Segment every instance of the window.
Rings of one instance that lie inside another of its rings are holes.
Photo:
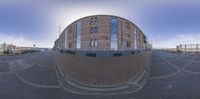
[[[98,31],[98,27],[96,26],[94,27],[90,27],[90,32],[93,33],[97,33]]]
[[[95,17],[94,22],[95,25],[99,24],[98,23],[98,17]]]
[[[81,21],[78,21],[76,25],[76,48],[79,49],[81,48]]]
[[[130,47],[130,41],[127,41],[126,44],[127,47]]]
[[[110,47],[111,49],[116,50],[118,49],[118,44],[117,40],[118,34],[118,21],[116,17],[110,17],[110,34],[111,32],[110,37]]]
[[[90,21],[90,25],[94,25],[94,22],[92,21]]]
[[[95,38],[94,43],[94,47],[97,47],[97,40]]]
[[[107,45],[108,46],[109,46],[108,42]]]
[[[90,40],[90,47],[93,47],[93,40]]]
[[[108,36],[106,36],[106,40],[108,40]]]
[[[94,39],[90,40],[90,47],[94,48],[95,46],[96,48],[98,44],[97,39]]]
[[[94,17],[96,18],[90,18],[90,24],[93,25],[97,25],[98,21],[98,17]]]
[[[136,28],[134,28],[134,46],[135,50],[138,49],[138,29]]]
[[[71,48],[71,44],[70,42],[68,47]]]
[[[72,31],[72,26],[70,26],[69,29],[69,33],[73,32]]]
[[[129,31],[130,29],[130,23],[128,22],[126,22],[126,27]]]
[[[127,33],[127,38],[130,39],[130,35],[131,34]]]
[[[98,31],[98,17],[96,17],[92,18],[94,17],[90,18],[90,32],[93,33],[97,33]]]
[[[93,27],[90,27],[90,33],[93,33]]]
[[[94,27],[94,33],[97,33],[98,31],[98,27]]]

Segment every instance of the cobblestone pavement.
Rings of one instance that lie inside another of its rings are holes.
[[[97,87],[102,87],[121,86],[127,84],[131,80],[133,81],[139,77],[142,76],[141,74],[148,66],[150,62],[151,52],[149,51],[147,52],[132,54],[127,56],[115,57],[104,58],[100,57],[80,57],[79,55],[75,55],[64,53],[55,53],[55,57],[57,64],[61,69],[62,67],[62,71],[69,76],[75,81],[82,84],[83,85]],[[142,61],[144,62],[139,62]]]
[[[62,84],[60,84],[55,71],[55,64],[53,54],[52,52],[40,52],[28,54],[19,55],[15,56],[0,56],[0,99],[189,99],[200,99],[200,55],[196,54],[180,54],[161,51],[153,51],[151,67],[150,74],[147,83],[141,89],[136,92],[127,94],[115,95],[83,95],[75,94],[63,88]]]

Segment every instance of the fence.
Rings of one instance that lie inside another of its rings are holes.
[[[196,52],[194,53],[199,52],[200,52],[200,44],[181,44],[176,47],[176,48],[178,52]]]

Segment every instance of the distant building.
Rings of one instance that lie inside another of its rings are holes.
[[[121,50],[123,51],[128,50],[143,50],[148,49],[152,46],[148,43],[147,38],[144,34],[135,24],[128,20],[120,17],[107,15],[96,15],[94,16],[90,16],[79,19],[68,26],[66,27],[54,44],[54,49],[61,50],[61,49],[74,50],[82,50],[91,51],[89,50],[98,51]]]
[[[8,44],[4,43],[5,44],[0,44],[0,52],[6,52],[4,51],[8,52],[13,50],[16,49],[16,46],[12,44]]]

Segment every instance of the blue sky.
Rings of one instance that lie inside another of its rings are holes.
[[[154,47],[174,47],[179,44],[183,44],[200,43],[200,4],[199,0],[134,0],[72,0],[42,0],[44,1],[36,0],[6,0],[4,1],[0,1],[0,43],[6,42],[15,44],[19,46],[31,46],[34,44],[39,47],[52,47],[55,40],[58,36],[58,28],[60,24],[62,30],[69,24],[74,21],[82,17],[91,15],[100,14],[107,14],[120,16],[125,18],[131,21],[137,25],[147,36],[149,41],[153,44]]]

